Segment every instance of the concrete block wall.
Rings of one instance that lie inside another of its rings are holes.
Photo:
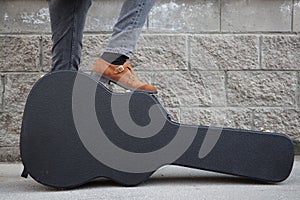
[[[131,61],[139,76],[144,80],[155,84],[159,89],[159,97],[171,114],[174,120],[184,123],[222,126],[258,130],[262,128],[288,134],[296,143],[300,141],[300,36],[300,0],[189,0],[158,0],[149,16],[135,53]],[[51,38],[49,14],[46,0],[0,0],[0,161],[14,161],[19,160],[19,138],[22,113],[27,95],[35,81],[42,75],[49,71],[51,62]],[[81,66],[82,70],[89,71],[94,61],[99,55],[107,42],[113,25],[116,20],[122,4],[122,0],[94,0],[88,16],[84,38],[84,47]],[[108,86],[115,91],[120,89],[116,87]]]

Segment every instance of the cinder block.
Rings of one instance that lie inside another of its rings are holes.
[[[0,11],[1,15],[0,22],[0,33],[32,33],[51,32],[50,23],[50,19],[48,6],[47,1],[27,0],[26,1],[22,0],[13,0],[15,1],[7,0],[2,0],[0,3]]]
[[[295,0],[294,5],[294,14],[293,18],[294,16],[293,21],[293,31],[296,32],[300,32],[300,0]]]
[[[259,39],[257,36],[249,35],[196,35],[189,37],[190,55],[190,64],[192,69],[203,70],[227,70],[250,69],[259,69]]]
[[[243,32],[270,31],[274,32],[291,31],[292,15],[292,0],[274,0],[270,1],[266,0],[244,0],[240,1],[232,0],[221,0],[221,31],[226,32]]]
[[[223,72],[203,72],[195,71],[190,73],[186,72],[172,71],[174,72],[165,72],[155,73],[153,78],[154,80],[154,84],[158,87],[159,91],[158,95],[162,102],[166,107],[177,108],[183,107],[204,106],[224,106],[226,103],[226,99],[224,79],[225,76]]]
[[[165,108],[172,120],[173,121],[179,123],[180,123],[180,109],[176,108],[167,108],[169,107]]]
[[[0,147],[18,147],[19,145],[20,132],[22,119],[22,113],[14,112],[8,112],[10,113],[5,112],[4,113],[0,113]]]
[[[299,70],[300,68],[300,37],[298,36],[264,36],[262,40],[262,69],[279,70]]]
[[[107,44],[109,36],[108,34],[101,34],[97,35],[84,35],[83,40],[83,45],[80,69],[85,71],[88,70],[88,71],[92,69],[93,64],[94,64],[96,59],[98,59],[101,55],[106,44]],[[43,52],[43,71],[47,72],[51,69],[52,59],[51,61],[52,56],[51,49],[52,49],[52,45],[51,36],[43,36],[42,38]]]
[[[20,151],[19,147],[0,147],[0,162],[12,162],[21,161],[20,155]]]
[[[84,36],[83,43],[82,61],[80,66],[81,70],[91,70],[96,60],[96,59],[100,58],[101,55],[108,42],[109,36],[108,34],[99,34],[101,35]]]
[[[39,40],[39,36],[13,36],[5,35],[0,37],[0,44],[1,48],[0,55],[0,67],[1,65],[0,71],[4,72],[5,71],[9,72],[14,71],[39,71],[40,69]]]
[[[5,77],[5,82],[4,103],[4,111],[13,112],[21,112],[24,110],[24,106],[28,95],[30,90],[35,82],[41,77],[41,74],[6,74]]]
[[[252,111],[251,109],[243,108],[228,108],[214,107],[210,107],[208,108],[182,108],[181,111],[181,122],[184,123],[189,124],[206,126],[221,127],[226,127],[246,129],[250,130],[252,127]]]
[[[42,55],[42,70],[45,72],[49,72],[51,68],[52,60],[51,61],[52,55],[51,51],[52,47],[52,43],[51,36],[44,35],[42,36],[41,37]]]
[[[95,32],[112,31],[114,25],[117,21],[123,2],[124,1],[116,0],[94,0],[90,9],[87,16],[86,22],[85,31],[90,32]]]
[[[295,106],[297,87],[297,72],[246,72],[236,71],[234,72],[228,72],[227,87],[228,104],[231,106],[238,106],[242,107],[249,106]]]
[[[255,109],[254,112],[254,128],[257,130],[263,129],[267,129],[273,132],[278,132],[287,134],[294,140],[299,142],[300,140],[300,114],[299,110],[295,109],[275,108],[262,108],[260,109]]]
[[[136,49],[132,58],[130,61],[136,70],[152,71],[163,70],[176,70],[180,69],[185,70],[188,68],[187,62],[187,36],[181,35],[148,35],[146,34],[141,36]],[[101,34],[99,35],[85,35],[83,39],[83,47],[81,67],[82,70],[90,70],[95,62],[101,55],[107,44],[109,40],[110,34]],[[43,50],[43,71],[49,71],[51,66],[51,50],[52,44],[50,36],[43,36],[42,40]]]
[[[188,0],[189,1],[181,0],[169,1],[165,0],[161,0],[156,3],[149,16],[149,28],[151,31],[184,32],[192,32],[215,31],[220,31],[220,7],[219,0],[206,1],[202,1]]]
[[[153,72],[149,72],[141,71],[143,72],[139,71],[141,72],[137,72],[137,75],[139,79],[143,82],[147,82],[148,83],[153,84],[153,78],[154,74]]]
[[[3,17],[0,18],[0,33],[50,33],[51,31],[50,20],[50,16],[47,1],[27,0],[28,1],[18,0],[13,1],[7,0],[2,0],[0,8],[0,13],[3,13]],[[88,13],[86,21],[85,31],[94,32],[111,31],[116,21],[117,21],[122,4],[122,1],[116,0],[94,0],[92,5]]]
[[[162,34],[158,35],[154,34],[155,35],[142,35],[138,43],[137,48],[131,61],[132,65],[136,67],[137,70],[153,71],[162,70],[185,70],[188,68],[187,61],[187,36],[183,35],[166,35]]]

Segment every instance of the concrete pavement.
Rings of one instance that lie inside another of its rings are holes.
[[[277,184],[264,184],[237,177],[173,166],[167,166],[162,168],[153,175],[149,181],[137,187],[123,187],[105,179],[98,179],[79,188],[71,190],[57,190],[40,185],[31,178],[26,179],[19,177],[23,166],[20,164],[12,164],[0,163],[0,200],[21,199],[57,199],[61,200],[68,199],[141,199],[145,200],[150,199],[197,199],[230,200],[241,199],[245,200],[249,199],[278,200],[293,200],[300,199],[300,157],[296,157],[294,167],[291,176],[285,182]]]

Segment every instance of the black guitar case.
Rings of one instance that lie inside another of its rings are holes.
[[[130,186],[137,185],[147,180],[159,167],[170,164],[233,175],[266,182],[281,182],[289,176],[292,169],[294,158],[293,144],[289,138],[283,134],[234,129],[184,125],[173,122],[163,107],[155,96],[143,92],[113,93],[98,81],[99,77],[88,75],[82,72],[68,71],[60,71],[47,74],[34,85],[28,97],[23,117],[20,145],[21,156],[24,167],[22,176],[27,177],[28,174],[39,183],[56,188],[72,188],[88,182],[98,177],[105,177],[123,185]]]

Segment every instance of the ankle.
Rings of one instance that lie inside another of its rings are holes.
[[[115,65],[122,65],[128,60],[126,59],[130,59],[126,56],[121,54],[112,53],[108,52],[104,52],[101,57],[101,58],[107,62],[112,64]]]

